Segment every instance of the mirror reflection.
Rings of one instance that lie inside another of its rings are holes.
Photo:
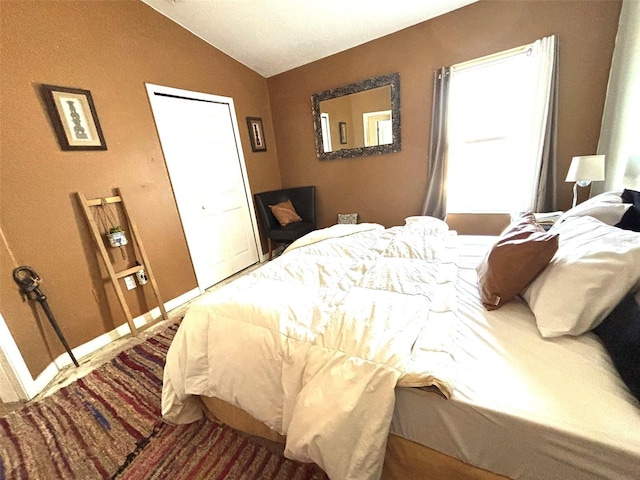
[[[399,74],[395,73],[319,93],[312,96],[317,155],[321,159],[347,158],[375,154],[388,153],[400,151],[399,78]]]

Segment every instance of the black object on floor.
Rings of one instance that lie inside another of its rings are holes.
[[[19,285],[21,293],[29,300],[34,300],[40,303],[43,309],[60,340],[76,367],[80,366],[79,365],[68,344],[48,304],[46,295],[41,290],[39,286],[42,281],[38,274],[30,266],[21,266],[13,269],[13,277],[15,282]]]

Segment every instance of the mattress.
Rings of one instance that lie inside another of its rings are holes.
[[[523,300],[517,299],[497,310],[486,312],[479,299],[475,267],[496,237],[459,236],[460,250],[457,291],[459,314],[456,348],[453,353],[456,367],[454,389],[450,400],[421,389],[397,388],[395,408],[390,432],[476,466],[516,479],[637,479],[640,475],[640,406],[621,380],[598,337],[591,333],[575,337],[541,338],[532,313]]]

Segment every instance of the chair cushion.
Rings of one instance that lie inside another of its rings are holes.
[[[276,242],[285,243],[290,243],[315,229],[315,225],[308,222],[295,222],[297,223],[292,223],[283,227],[271,230],[269,237]]]
[[[280,224],[283,227],[292,223],[301,222],[302,218],[298,214],[295,209],[290,199],[286,199],[288,200],[281,202],[274,205],[269,205],[269,208]]]

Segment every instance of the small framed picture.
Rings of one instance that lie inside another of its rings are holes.
[[[339,140],[340,144],[347,144],[347,126],[346,122],[339,122]]]
[[[90,91],[86,90],[48,85],[41,85],[41,91],[59,143],[62,150],[106,150],[107,146],[100,125]]]
[[[252,152],[262,152],[267,150],[263,129],[262,123],[262,119],[257,117],[247,117],[247,123],[251,142]]]

